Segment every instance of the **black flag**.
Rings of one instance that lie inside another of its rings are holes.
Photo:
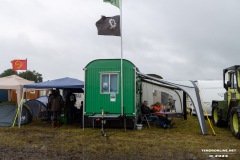
[[[120,17],[118,14],[117,16],[109,17],[102,16],[101,19],[96,22],[96,26],[98,30],[98,35],[108,35],[121,36],[120,29]]]

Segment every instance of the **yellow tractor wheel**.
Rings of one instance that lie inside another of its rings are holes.
[[[230,121],[231,131],[233,135],[234,137],[235,135],[235,137],[240,139],[240,107],[233,107],[231,110]]]
[[[222,111],[219,107],[217,103],[214,103],[212,106],[212,121],[213,125],[217,126],[218,127],[225,127],[227,126],[226,123],[227,125],[226,120],[225,122],[222,118]]]

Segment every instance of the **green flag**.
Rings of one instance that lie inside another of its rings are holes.
[[[103,2],[111,3],[113,5],[119,8],[120,8],[119,5],[119,0],[103,0]]]

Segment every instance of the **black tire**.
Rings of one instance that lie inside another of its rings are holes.
[[[231,131],[233,135],[234,136],[239,139],[240,139],[240,107],[233,107],[231,110],[230,117],[230,121]]]
[[[225,122],[222,118],[222,111],[219,107],[217,103],[214,103],[212,106],[212,117],[211,117],[213,125],[217,126],[218,127],[225,127],[227,126],[226,123],[227,125],[226,120]]]

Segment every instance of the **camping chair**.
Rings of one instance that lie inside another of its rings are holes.
[[[146,114],[141,114],[141,125],[144,121],[145,122],[147,123],[149,128],[151,128],[149,121],[151,121],[153,120],[149,120],[147,117],[150,115]]]

